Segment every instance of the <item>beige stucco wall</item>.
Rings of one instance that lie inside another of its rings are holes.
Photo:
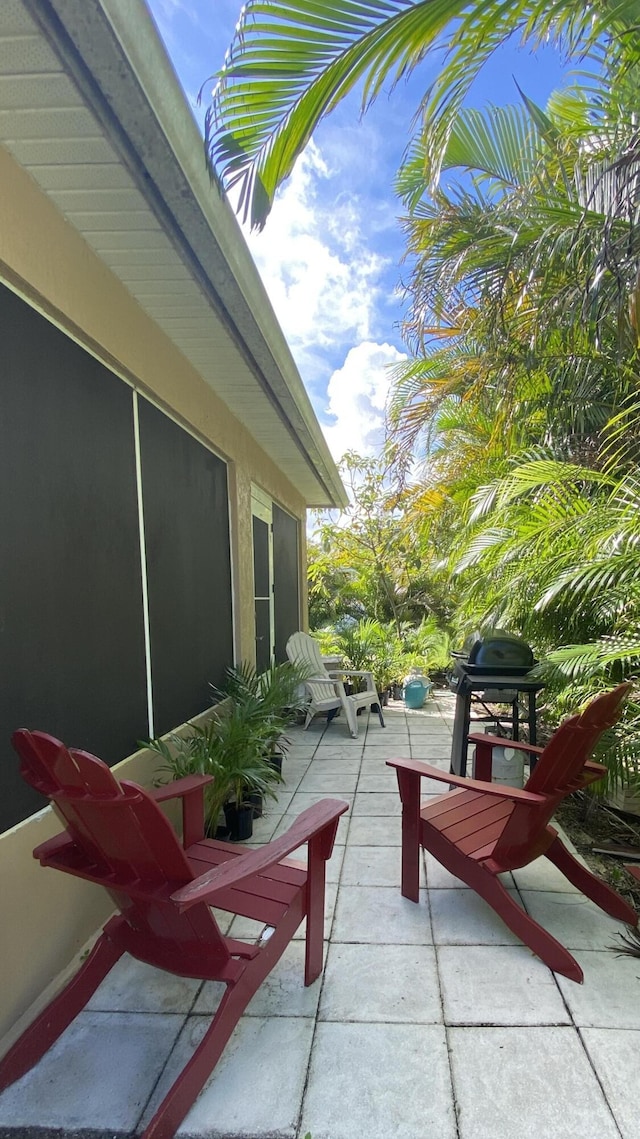
[[[114,369],[208,441],[228,461],[234,581],[236,658],[252,659],[254,651],[251,484],[256,483],[284,508],[303,521],[306,511],[300,495],[196,371],[149,318],[24,171],[0,147],[0,276]],[[48,809],[0,836],[1,899],[0,948],[0,1051],[4,1050],[15,1035],[18,1020],[34,1013],[45,989],[65,970],[108,914],[108,901],[97,888],[38,866],[31,856],[33,848],[61,829]],[[149,783],[153,770],[152,756],[139,753],[116,769],[126,777]]]

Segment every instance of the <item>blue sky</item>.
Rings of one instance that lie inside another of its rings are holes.
[[[405,350],[400,331],[403,309],[401,282],[404,243],[398,220],[402,209],[391,187],[410,133],[411,122],[429,74],[427,64],[409,80],[378,100],[364,118],[359,117],[359,100],[353,95],[322,123],[288,182],[282,188],[263,233],[245,235],[336,460],[348,449],[375,454],[383,438],[384,410],[389,387],[388,367],[403,358]],[[210,84],[206,80],[221,66],[240,11],[240,0],[146,0],[194,113],[201,125]],[[535,53],[509,45],[489,62],[474,86],[469,102],[477,106],[515,102],[518,97],[514,77],[528,96],[543,104],[551,91],[563,81],[563,63],[551,48]],[[203,106],[198,107],[197,95],[204,83]]]

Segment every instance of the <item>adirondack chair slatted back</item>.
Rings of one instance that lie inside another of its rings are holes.
[[[515,803],[510,806],[510,818],[503,830],[491,856],[513,870],[519,865],[525,865],[549,846],[550,838],[547,828],[559,802],[574,791],[579,790],[603,775],[605,770],[597,767],[595,772],[585,772],[585,766],[603,732],[617,722],[621,714],[623,702],[632,685],[625,684],[594,699],[581,715],[572,716],[561,724],[545,748],[524,789],[544,796],[544,801],[537,807]]]
[[[338,703],[338,699],[336,689],[332,689],[330,685],[318,684],[311,681],[305,681],[305,686],[308,693],[314,703],[321,707],[323,702]]]
[[[317,642],[306,633],[298,632],[290,636],[286,646],[287,655],[290,661],[307,669],[316,677],[326,677],[330,679]],[[336,682],[333,689],[329,684],[315,684],[312,679],[305,681],[306,689],[314,705],[320,708],[332,702],[335,707],[339,702],[338,687]]]
[[[105,763],[88,753],[66,747],[52,737],[22,730],[14,734],[13,743],[21,757],[23,777],[48,796],[82,859],[68,869],[106,888],[130,927],[133,951],[143,959],[180,973],[201,975],[203,941],[209,966],[216,960],[222,969],[231,956],[210,909],[203,903],[181,915],[170,899],[171,893],[194,880],[194,874],[172,826],[152,797],[135,784],[117,781]],[[47,863],[55,866],[55,856]]]
[[[70,802],[65,812],[56,800],[56,796],[65,790],[92,794],[96,797],[113,798],[120,789],[110,769],[101,761],[92,757],[93,763],[81,769],[61,741],[46,733],[21,729],[13,733],[12,743],[20,758],[20,769],[22,777],[35,789],[50,799],[55,810],[62,823],[99,872],[108,873],[109,867],[82,818]]]
[[[620,717],[625,699],[631,688],[631,684],[624,684],[595,698],[580,715],[572,717],[560,725],[544,751],[526,785],[526,790],[542,794],[566,794],[583,786],[584,782],[581,777],[585,764],[590,758],[602,734],[616,723]]]
[[[286,648],[287,654],[292,662],[307,666],[315,676],[324,676],[328,674],[322,659],[320,649],[316,641],[309,635],[301,631],[290,636]]]

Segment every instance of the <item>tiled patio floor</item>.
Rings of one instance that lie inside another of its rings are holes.
[[[255,826],[254,843],[279,835],[300,810],[326,795],[347,799],[352,809],[341,821],[330,870],[326,911],[326,963],[323,976],[309,989],[303,987],[303,941],[296,939],[246,1011],[216,1071],[177,1134],[220,1139],[301,1139],[309,1131],[314,1139],[622,1139],[640,1139],[637,1081],[640,1068],[640,960],[616,956],[609,949],[620,927],[570,887],[551,865],[536,864],[508,878],[526,908],[575,953],[586,974],[583,987],[554,975],[521,944],[482,901],[428,857],[423,868],[424,888],[419,906],[401,898],[399,887],[400,819],[395,776],[384,760],[409,755],[448,768],[454,699],[442,695],[415,713],[398,704],[389,708],[384,732],[375,716],[360,720],[360,739],[351,741],[340,718],[327,727],[320,719],[305,733],[296,729],[279,800]],[[36,1069],[0,1097],[0,1136],[61,1135],[79,1137],[136,1133],[148,1118],[177,1064],[198,1038],[217,999],[216,986],[173,978],[128,960],[114,969],[87,1009]],[[229,932],[245,938],[250,923],[236,918]]]

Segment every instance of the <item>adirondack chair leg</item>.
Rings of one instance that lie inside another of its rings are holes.
[[[80,969],[62,990],[28,1028],[0,1062],[0,1091],[9,1086],[32,1068],[42,1057],[82,1010],[96,989],[125,951],[109,937],[107,932],[112,923],[121,924],[121,919],[115,918],[108,924]]]
[[[333,850],[338,824],[337,819],[334,824],[309,841],[308,848],[307,892],[306,912],[307,916],[305,954],[305,986],[312,984],[321,973],[323,964],[326,868],[326,862]]]
[[[574,956],[515,902],[498,878],[479,863],[472,860],[449,843],[436,831],[430,831],[427,847],[446,869],[465,882],[489,904],[512,932],[522,941],[553,971],[561,974],[578,983],[583,982],[583,973]]]
[[[498,878],[483,871],[482,885],[474,887],[513,932],[553,971],[561,974],[578,983],[583,983],[583,971],[569,951],[515,902]]]
[[[351,737],[354,739],[358,739],[358,724],[356,710],[353,704],[349,700],[348,695],[343,702],[343,706]]]
[[[248,1002],[259,986],[250,984],[248,991],[246,984],[236,983],[227,989],[213,1020],[192,1056],[164,1098],[142,1134],[141,1139],[173,1139],[174,1134],[213,1071]]]
[[[570,853],[559,837],[556,837],[546,853],[551,862],[564,874],[567,879],[604,911],[611,916],[633,926],[638,925],[638,916],[631,906],[614,890],[595,876]]]
[[[420,776],[397,768],[397,775],[402,805],[402,849],[401,892],[404,897],[415,902],[419,902],[420,828]]]
[[[175,1132],[211,1075],[247,1005],[288,945],[301,919],[302,911],[292,909],[279,924],[256,958],[252,960],[238,980],[229,985],[202,1040],[159,1106],[151,1120],[139,1139],[173,1139]]]

